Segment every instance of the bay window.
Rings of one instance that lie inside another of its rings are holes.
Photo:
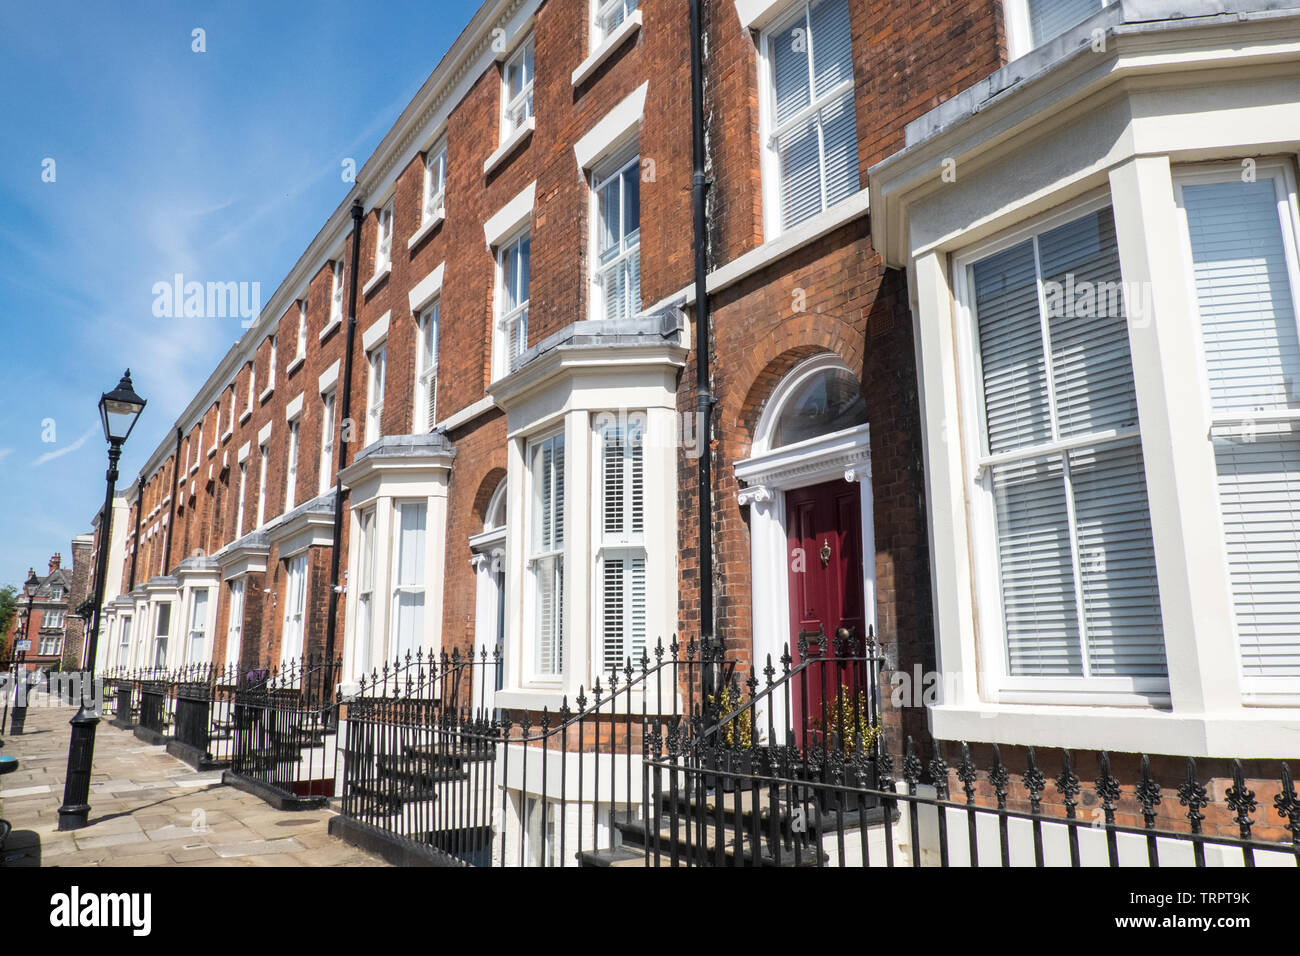
[[[392,605],[392,634],[390,642],[390,656],[400,660],[409,655],[413,657],[423,645],[425,598],[425,559],[427,516],[427,504],[423,500],[396,503],[397,530],[394,536]]]
[[[849,5],[847,0],[818,0],[802,5],[762,37],[762,49],[767,77],[765,93],[766,172],[774,181],[768,192],[774,197],[768,212],[769,236],[792,227],[859,191],[858,160]]]
[[[599,495],[597,505],[599,534],[597,557],[599,650],[597,658],[599,670],[621,669],[630,658],[635,668],[646,649],[647,612],[644,457],[645,413],[634,413],[621,417],[611,414],[598,415],[596,426]]]
[[[640,311],[639,186],[639,159],[634,149],[630,155],[621,155],[595,174],[592,184],[596,202],[596,256],[594,282],[595,318],[624,319]]]
[[[527,349],[528,336],[529,283],[530,271],[530,234],[526,230],[498,248],[497,332],[494,353],[497,365],[497,378],[517,369],[520,356]]]
[[[975,498],[988,544],[978,569],[995,569],[985,604],[1001,611],[985,622],[1002,636],[1002,665],[1009,681],[1039,680],[1039,685],[1084,680],[1091,689],[1159,690],[1167,682],[1162,622],[1129,340],[1112,211],[1106,206],[966,258],[957,273],[976,353],[979,430]]]
[[[1300,674],[1300,337],[1297,327],[1300,266],[1297,261],[1296,187],[1289,167],[1261,162],[1252,181],[1243,177],[1241,165],[1181,173],[1175,181],[1194,283],[1212,442],[1217,473],[1220,518],[1229,571],[1238,654],[1247,689],[1294,690]]]
[[[565,522],[565,447],[563,433],[558,433],[530,444],[528,458],[531,518],[528,539],[527,569],[532,595],[532,633],[534,646],[533,665],[535,676],[545,679],[556,679],[563,675],[565,623],[564,568]]]
[[[436,406],[438,363],[438,341],[440,314],[440,302],[436,300],[420,312],[417,318],[417,371],[414,422],[414,431],[431,431],[437,423],[437,410]]]

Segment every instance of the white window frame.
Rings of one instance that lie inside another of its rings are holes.
[[[345,268],[344,261],[341,256],[332,261],[331,296],[331,306],[328,326],[332,326],[341,322],[343,313],[343,297],[345,281]]]
[[[414,431],[418,433],[431,431],[437,423],[437,412],[438,344],[440,320],[440,296],[435,298],[417,314],[417,341],[414,418]]]
[[[360,676],[368,676],[374,664],[374,641],[376,612],[375,593],[377,578],[376,558],[377,560],[378,508],[373,504],[357,512],[359,549],[358,554],[357,593],[358,599],[357,611],[358,618],[355,630],[357,659],[359,663]]]
[[[591,425],[592,503],[591,526],[593,530],[594,574],[592,589],[596,599],[593,618],[593,645],[591,655],[591,679],[609,676],[605,666],[605,564],[610,559],[623,560],[625,570],[623,598],[625,613],[632,605],[632,578],[627,572],[629,561],[639,558],[643,561],[644,589],[643,626],[646,630],[642,650],[649,651],[651,639],[649,633],[652,602],[650,590],[651,560],[647,530],[650,499],[647,488],[650,464],[645,453],[649,424],[647,410],[640,409],[627,411],[608,411],[594,414]],[[610,531],[605,528],[604,432],[611,424],[619,427],[625,434],[639,429],[641,446],[641,530],[631,528],[630,505],[635,487],[632,469],[626,468],[623,475],[623,494],[626,519],[622,531]],[[631,656],[634,669],[639,667],[640,656],[631,645],[629,632],[620,667]]]
[[[297,341],[295,360],[305,359],[308,324],[308,299],[305,294],[299,301],[299,311]]]
[[[206,655],[202,653],[195,654],[196,639],[200,644],[200,651],[207,651],[203,645],[207,638],[208,622],[212,601],[211,590],[207,588],[194,588],[190,595],[190,618],[185,651],[187,664],[206,663]],[[199,619],[199,594],[204,594],[202,620]]]
[[[617,256],[607,263],[601,263],[601,240],[604,225],[601,214],[600,192],[610,181],[619,180],[629,168],[635,168],[639,177],[640,164],[639,143],[634,141],[615,154],[610,160],[600,164],[592,173],[590,195],[592,232],[590,260],[592,319],[608,319],[608,306],[604,293],[604,279],[606,274],[622,266],[627,259],[636,255],[639,287],[640,251],[639,180],[638,185],[638,225],[635,243],[627,246],[627,237],[622,219],[625,204],[620,190],[619,214],[620,220],[620,250]],[[642,305],[639,295],[634,308],[629,307],[628,317],[638,314]]]
[[[319,467],[319,483],[318,492],[322,495],[328,492],[332,486],[332,463],[335,447],[335,425],[337,398],[337,388],[332,388],[321,394],[322,410],[322,422],[321,451]]]
[[[392,500],[392,527],[389,554],[389,608],[387,656],[396,661],[403,661],[406,655],[399,649],[397,629],[400,617],[399,604],[402,594],[419,594],[423,600],[421,619],[425,622],[424,633],[417,635],[416,646],[408,649],[414,658],[416,652],[424,647],[430,604],[428,589],[423,582],[401,584],[401,558],[402,514],[404,509],[410,507],[424,508],[423,554],[421,558],[425,566],[427,575],[430,538],[430,509],[428,499],[422,498]]]
[[[804,122],[847,94],[850,98],[850,109],[856,110],[855,78],[851,76],[820,96],[814,97],[811,75],[809,82],[810,103],[778,126],[775,122],[776,112],[776,94],[771,47],[773,37],[801,16],[805,19],[805,35],[812,40],[808,22],[810,8],[816,0],[802,0],[796,3],[769,27],[762,30],[759,40],[760,165],[762,190],[765,240],[774,239],[786,230],[781,221],[781,181],[778,139],[783,132]],[[824,160],[823,155],[820,181],[821,197],[821,213],[825,212],[833,206],[827,202]],[[809,70],[813,69],[812,50],[809,46]],[[806,220],[789,228],[794,229],[810,220]],[[859,177],[859,190],[863,186]]]
[[[525,539],[525,633],[527,646],[523,656],[525,672],[530,684],[560,686],[564,679],[565,667],[571,655],[565,653],[571,615],[566,592],[569,577],[565,572],[569,526],[567,507],[571,498],[568,462],[568,444],[563,426],[538,435],[528,440],[525,446],[525,499],[527,504],[523,528]],[[540,490],[535,486],[534,458],[549,443],[553,447],[557,439],[560,444],[560,460],[563,464],[564,502],[559,511],[564,526],[563,539],[558,547],[542,550],[534,535],[534,523],[541,505]],[[558,666],[552,670],[543,669],[540,659],[541,618],[538,597],[539,586],[538,565],[549,558],[560,561],[562,586],[556,592],[561,622],[555,652]]]
[[[46,612],[43,617],[41,625],[41,629],[57,629],[62,630],[65,626],[65,616],[66,612],[62,610],[53,609]]]
[[[1196,370],[1203,420],[1209,424],[1211,432],[1243,423],[1241,413],[1227,414],[1214,411],[1212,399],[1207,351],[1205,346],[1194,267],[1191,257],[1191,241],[1183,198],[1183,186],[1242,180],[1243,166],[1239,161],[1174,167],[1172,175],[1190,315],[1195,328]],[[1254,168],[1255,181],[1273,179],[1284,251],[1290,275],[1293,314],[1300,336],[1300,200],[1295,169],[1290,160],[1269,158],[1256,161]],[[1294,702],[1300,692],[1293,678],[1246,676],[1234,597],[1229,580],[1227,604],[1233,651],[1244,700],[1248,703]],[[1213,477],[1216,490],[1214,514],[1215,538],[1220,544],[1226,565],[1228,559],[1226,530],[1224,525],[1217,470]],[[1252,419],[1259,423],[1289,422],[1300,430],[1300,409],[1259,411]]]
[[[132,622],[134,615],[130,614],[123,614],[120,619],[120,630],[117,657],[115,667],[128,667],[131,661],[130,648]]]
[[[248,362],[249,374],[249,379],[246,408],[243,417],[247,418],[253,411],[256,399],[255,382],[255,361]]]
[[[426,224],[445,215],[446,165],[447,148],[445,139],[440,139],[426,154],[422,196],[423,198],[421,224]]]
[[[1170,678],[1102,676],[1014,676],[1009,673],[997,550],[996,511],[991,484],[991,465],[1081,446],[1089,447],[1113,441],[1134,440],[1145,455],[1140,428],[1094,432],[1076,439],[1041,443],[998,455],[988,455],[982,386],[982,363],[969,269],[977,262],[1040,234],[1112,205],[1109,191],[1077,200],[1020,224],[1009,232],[964,249],[953,257],[953,299],[958,356],[957,384],[962,416],[962,437],[965,460],[970,464],[966,476],[966,491],[970,504],[971,548],[977,610],[977,634],[988,696],[1002,703],[1078,703],[1140,706],[1167,705],[1170,692]],[[1156,568],[1160,567],[1161,553],[1153,539]],[[1078,548],[1071,532],[1071,549]]]
[[[276,382],[277,348],[277,334],[270,336],[270,353],[268,367],[268,382],[262,393],[261,397],[264,398],[270,394],[274,389]]]
[[[38,652],[40,656],[54,656],[59,655],[63,638],[59,635],[42,635],[39,639]],[[47,647],[52,645],[53,649],[47,651]]]
[[[172,619],[172,602],[168,601],[158,602],[154,618],[153,667],[166,667]],[[161,629],[161,624],[163,620],[163,608],[167,609],[166,619],[168,627],[165,634]]]
[[[496,282],[494,334],[494,379],[500,378],[515,370],[511,364],[508,326],[518,321],[522,323],[522,328],[518,333],[522,338],[519,355],[526,351],[528,339],[528,318],[530,298],[525,298],[508,310],[505,305],[506,279],[506,259],[509,251],[520,246],[526,239],[530,244],[529,261],[529,295],[531,290],[531,227],[527,226],[514,233],[496,248]],[[519,263],[523,257],[517,257]]]
[[[390,270],[392,261],[392,243],[394,218],[394,202],[391,198],[380,207],[377,222],[374,277],[378,277]]]
[[[375,345],[367,354],[369,370],[367,390],[366,433],[365,443],[367,446],[382,437],[382,417],[387,379],[386,347],[388,341],[384,340]]]
[[[534,116],[533,96],[535,73],[535,56],[534,37],[531,32],[506,59],[501,72],[501,86],[500,143],[504,144]],[[511,98],[509,91],[509,74],[511,69],[531,61],[531,66],[524,70],[526,78],[518,94]]]
[[[287,436],[284,513],[291,511],[297,504],[297,495],[298,475],[300,463],[300,435],[301,415],[287,421]]]
[[[245,582],[242,577],[230,580],[230,595],[228,605],[228,619],[226,643],[226,665],[230,670],[238,667],[242,650],[242,628],[244,608]]]
[[[307,605],[307,581],[309,570],[306,552],[287,558],[285,562],[285,607],[281,637],[280,660],[282,669],[292,661],[302,658],[305,645],[305,624]]]
[[[260,529],[265,525],[266,517],[267,461],[269,453],[269,440],[258,446],[259,458],[259,475],[257,517],[255,528]]]
[[[638,0],[592,0],[592,18],[591,49],[595,50],[638,10]],[[612,15],[618,15],[617,21],[611,22]]]
[[[243,537],[244,519],[244,513],[246,498],[247,460],[239,462],[239,471],[238,490],[237,494],[236,513],[235,540]]]

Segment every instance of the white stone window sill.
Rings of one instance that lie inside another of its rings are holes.
[[[437,212],[421,225],[408,240],[407,245],[408,250],[413,249],[440,225],[445,220],[445,208],[440,206]]]
[[[217,443],[215,443],[206,450],[206,457],[211,458],[215,455],[218,447]]]
[[[337,328],[342,325],[342,319],[337,317],[330,320],[320,332],[317,338],[322,341]]]
[[[233,428],[228,428],[226,432],[221,436],[221,444],[225,444],[233,435]]]
[[[362,290],[363,295],[367,295],[386,277],[390,274],[392,266],[391,261],[385,264],[383,268],[376,272],[374,276],[363,285]]]
[[[601,43],[572,73],[571,82],[574,87],[579,86],[605,62],[622,44],[627,37],[638,30],[642,23],[642,11],[638,8],[607,36]]]
[[[265,402],[269,396],[273,394],[275,385],[271,384],[259,395],[259,402]]]
[[[289,364],[286,369],[286,373],[290,374],[305,363],[305,353],[296,356]]]
[[[197,472],[199,465],[197,461],[191,465],[187,473],[191,476]]]
[[[516,130],[488,157],[483,166],[485,176],[498,166],[526,139],[530,137],[535,129],[535,116],[532,116],[521,126]]]
[[[531,688],[527,689],[505,689],[495,692],[495,707],[516,710],[539,711],[545,708],[550,710],[553,714],[559,710],[566,695],[561,689],[550,689]]]
[[[252,413],[252,409],[250,408],[244,411],[241,415],[239,421],[241,425],[247,422],[251,417]]]

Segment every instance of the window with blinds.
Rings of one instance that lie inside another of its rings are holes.
[[[401,502],[397,506],[397,531],[394,538],[392,612],[392,637],[390,643],[391,655],[398,659],[405,659],[407,655],[414,656],[423,643],[425,596],[425,561],[427,505],[424,501]]]
[[[366,444],[369,445],[382,436],[382,423],[386,378],[386,346],[380,345],[369,354],[370,373],[369,377],[366,428]]]
[[[498,306],[496,364],[498,377],[515,370],[522,354],[527,349],[530,264],[530,234],[526,231],[498,248]]]
[[[530,524],[528,566],[533,588],[534,667],[538,677],[560,677],[563,672],[563,647],[565,628],[564,571],[565,519],[565,463],[563,434],[556,434],[533,443],[529,452],[532,515]]]
[[[230,581],[230,594],[228,610],[228,621],[226,641],[226,668],[238,668],[241,653],[244,588],[244,580],[240,578]]]
[[[1246,678],[1300,678],[1300,337],[1297,333],[1297,267],[1291,189],[1281,167],[1261,166],[1254,182],[1243,182],[1239,168],[1218,177],[1193,174],[1179,178],[1179,200],[1186,220],[1208,386],[1221,515],[1230,575],[1242,672]]]
[[[375,564],[375,508],[370,508],[360,513],[358,520],[359,528],[359,551],[360,555],[357,579],[358,611],[356,629],[359,669],[363,674],[373,666],[372,654],[373,648]]]
[[[628,318],[640,311],[639,186],[639,159],[634,150],[632,155],[623,155],[595,175],[594,181],[597,209],[597,256],[595,280],[596,300],[600,306],[595,317],[613,320]]]
[[[637,412],[626,415],[608,414],[597,417],[596,428],[600,467],[599,492],[600,537],[597,558],[599,593],[600,665],[604,671],[620,669],[630,660],[636,666],[646,649],[647,615],[644,458],[645,414]]]
[[[287,560],[284,621],[282,633],[281,656],[281,666],[302,656],[303,650],[306,598],[307,555],[299,555]]]
[[[1111,0],[1025,0],[1032,43],[1036,47],[1056,37],[1101,10]]]
[[[854,105],[849,0],[817,0],[800,7],[778,26],[764,35],[769,77],[771,111],[768,143],[777,171],[780,228],[789,229],[859,190],[856,119]]]
[[[1112,212],[1107,208],[1077,218],[975,262],[968,272],[980,355],[980,392],[984,425],[981,479],[992,498],[1007,668],[1012,677],[1164,677],[1166,670],[1162,624],[1126,320]]]
[[[416,431],[431,431],[437,422],[437,411],[436,406],[438,362],[438,338],[440,315],[440,303],[436,301],[418,315],[417,374],[415,403]]]
[[[206,663],[205,645],[207,626],[207,614],[209,594],[209,589],[200,589],[193,592],[189,632],[188,663]]]
[[[318,493],[323,495],[329,491],[332,486],[332,462],[334,455],[335,411],[336,391],[332,389],[322,395],[322,426],[321,451],[319,466],[319,482]]]

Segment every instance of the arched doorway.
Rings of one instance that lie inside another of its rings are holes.
[[[750,506],[751,581],[754,667],[761,674],[769,658],[780,673],[780,657],[787,645],[795,657],[799,631],[817,631],[820,626],[831,637],[843,626],[861,637],[876,621],[874,517],[867,410],[857,378],[836,354],[823,353],[800,362],[785,375],[765,404],[758,421],[750,457],[735,464],[735,474],[743,485],[737,496],[740,504]],[[778,727],[784,723],[785,714],[774,714]]]
[[[473,691],[474,706],[490,711],[494,708],[495,692],[501,688],[504,669],[506,515],[506,479],[502,477],[484,510],[483,530],[470,537],[469,542],[476,575],[475,630],[474,656],[476,660],[487,659],[487,667],[474,668],[477,681],[480,673],[487,679]],[[493,669],[492,662],[502,662]]]

